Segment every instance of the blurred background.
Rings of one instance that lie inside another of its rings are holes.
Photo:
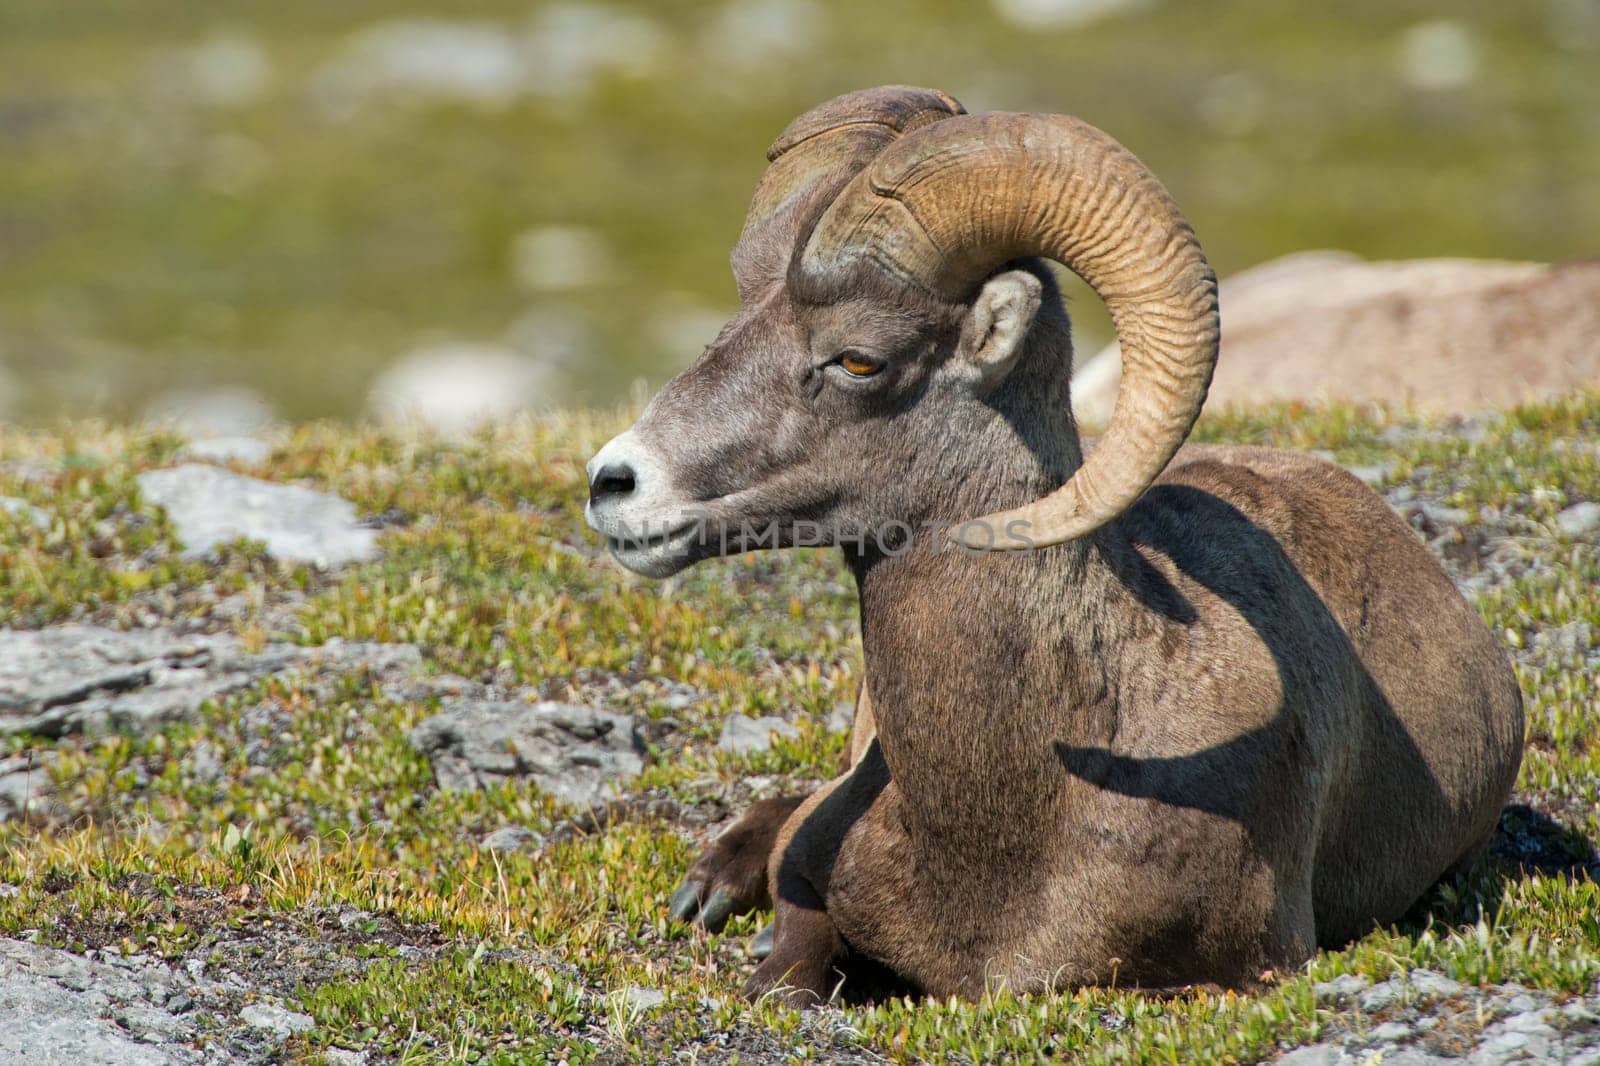
[[[726,261],[770,140],[800,111],[839,92],[889,81],[949,90],[971,109],[1071,111],[1108,130],[1146,160],[1174,191],[1221,274],[1294,250],[1334,246],[1377,258],[1457,255],[1552,260],[1600,251],[1600,0],[1351,0],[1338,4],[1161,0],[655,0],[635,3],[361,0],[0,0],[0,417],[25,422],[69,416],[156,417],[201,411],[226,432],[268,419],[345,418],[418,410],[446,427],[474,409],[612,402],[636,380],[665,381],[712,337],[736,300]],[[1093,301],[1079,299],[1079,352],[1093,352],[1107,332]]]

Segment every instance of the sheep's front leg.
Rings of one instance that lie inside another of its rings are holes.
[[[845,945],[826,909],[823,895],[827,886],[827,876],[838,847],[837,825],[819,809],[849,778],[847,774],[819,790],[796,810],[778,837],[771,859],[770,881],[775,913],[768,955],[744,986],[745,997],[754,1000],[773,994],[800,1008],[826,1003],[841,977],[834,965],[844,957]]]
[[[668,903],[671,918],[697,924],[715,933],[721,930],[731,916],[770,907],[768,864],[783,826],[806,799],[802,795],[760,801],[752,805],[736,823],[717,837],[692,865],[685,878]]]
[[[757,1000],[773,994],[795,1007],[811,1007],[827,1003],[844,975],[836,966],[845,956],[845,945],[834,923],[827,913],[820,898],[807,889],[777,900],[771,952],[745,984],[743,991],[748,1000]]]
[[[795,1006],[812,1006],[828,1002],[844,981],[851,950],[828,909],[829,903],[842,901],[833,873],[848,839],[855,847],[872,844],[853,834],[889,784],[889,774],[877,744],[870,738],[852,769],[809,797],[784,825],[773,854],[770,878],[775,914],[771,952],[744,986],[745,995],[753,1000],[774,993]]]
[[[720,932],[730,917],[773,906],[769,886],[769,868],[784,826],[806,800],[806,796],[792,796],[756,802],[694,861],[683,881],[668,902],[671,918],[697,924],[713,932]],[[876,732],[864,685],[857,702],[850,747],[843,770],[854,764]],[[770,925],[752,940],[751,953],[762,958],[769,953],[773,931]]]

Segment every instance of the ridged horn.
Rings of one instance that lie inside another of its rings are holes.
[[[1039,500],[963,524],[950,535],[974,548],[1018,549],[1062,543],[1094,531],[1130,506],[1158,476],[1188,434],[1206,396],[1217,354],[1219,327],[1215,278],[1191,229],[1160,182],[1126,149],[1093,126],[1066,116],[992,113],[950,118],[891,143],[847,184],[814,227],[800,265],[805,272],[833,273],[863,260],[947,300],[966,300],[999,267],[1017,258],[1039,256],[1059,261],[1084,279],[1106,303],[1122,345],[1123,377],[1110,426],[1098,446],[1065,485]]]
[[[810,109],[791,122],[767,151],[768,167],[755,190],[740,239],[733,253],[733,267],[742,293],[783,278],[796,244],[822,207],[836,197],[840,189],[890,143],[908,133],[965,112],[958,101],[936,90],[904,86],[886,86],[842,95]]]

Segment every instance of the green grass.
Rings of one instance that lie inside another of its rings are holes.
[[[1512,981],[1569,994],[1600,979],[1600,888],[1584,877],[1490,860],[1438,891],[1405,923],[1319,957],[1259,995],[1150,998],[1116,988],[1023,998],[999,991],[979,1003],[888,1001],[821,1022],[773,1005],[739,1003],[751,916],[708,938],[665,918],[664,901],[696,850],[679,826],[636,805],[585,833],[533,788],[511,785],[473,795],[440,794],[405,731],[436,708],[358,677],[269,680],[207,708],[200,721],[151,736],[61,740],[54,778],[80,821],[51,829],[0,825],[0,879],[22,890],[0,900],[0,930],[74,947],[108,946],[178,958],[265,922],[372,965],[359,973],[303,979],[290,995],[318,1024],[285,1052],[311,1062],[329,1047],[363,1048],[408,1062],[658,1061],[683,1048],[828,1061],[838,1039],[898,1061],[1248,1062],[1326,1031],[1336,1018],[1311,985],[1346,971],[1376,977],[1427,965],[1467,983]],[[171,458],[169,438],[94,426],[0,435],[0,494],[24,495],[50,519],[46,527],[0,519],[0,621],[26,627],[78,616],[108,622],[206,617],[218,591],[244,594],[261,608],[227,624],[256,642],[287,616],[292,640],[367,639],[417,642],[430,668],[576,700],[599,699],[620,678],[626,710],[675,721],[632,793],[693,806],[729,800],[747,775],[766,775],[772,788],[802,788],[831,775],[842,741],[816,726],[748,761],[718,754],[714,742],[724,714],[779,712],[817,721],[854,691],[860,672],[851,586],[826,552],[772,554],[704,564],[665,585],[637,581],[600,556],[580,529],[581,462],[622,418],[574,414],[487,431],[465,442],[311,425],[286,438],[265,468],[272,479],[303,478],[351,497],[364,511],[405,516],[383,533],[384,558],[331,576],[276,564],[243,546],[214,566],[177,561],[172,529],[137,497],[134,475]],[[1204,419],[1197,436],[1328,450],[1347,463],[1388,463],[1393,475],[1473,513],[1506,513],[1531,562],[1525,575],[1478,598],[1486,622],[1514,648],[1529,710],[1529,747],[1518,798],[1561,822],[1576,841],[1600,838],[1600,690],[1584,671],[1536,649],[1539,634],[1577,619],[1600,625],[1600,550],[1551,534],[1550,519],[1566,502],[1600,498],[1600,393],[1518,411],[1467,434],[1416,434],[1406,419],[1343,408],[1221,414]],[[496,858],[476,846],[483,834],[512,823],[551,835],[541,853]],[[319,907],[369,910],[399,932],[339,938],[317,923]],[[221,761],[217,780],[196,781],[186,760],[204,742]],[[663,695],[683,682],[705,699],[668,712]],[[667,1003],[641,1010],[625,990],[661,989]],[[270,753],[261,766],[245,758],[252,741]],[[422,956],[396,954],[400,943],[425,945]]]
[[[1600,125],[1593,122],[1600,29],[1583,30],[1583,3],[1462,1],[1451,5],[1363,0],[1338,5],[1252,0],[1207,4],[1165,2],[1087,26],[1034,32],[1007,24],[988,3],[816,0],[809,43],[745,68],[705,44],[725,0],[620,1],[614,6],[653,18],[665,42],[656,66],[641,76],[602,75],[586,96],[518,101],[500,110],[385,103],[344,119],[317,105],[312,82],[356,32],[385,20],[428,15],[517,26],[549,1],[493,0],[430,7],[400,0],[183,3],[179,0],[6,0],[0,17],[0,365],[17,381],[12,407],[24,417],[130,413],[172,383],[241,382],[270,395],[292,419],[352,415],[386,362],[429,339],[500,342],[526,312],[558,316],[584,334],[569,375],[580,398],[608,398],[638,375],[659,381],[710,335],[678,341],[660,335],[676,310],[723,311],[735,302],[726,260],[771,139],[799,112],[839,92],[892,81],[941,86],[981,109],[1072,111],[1105,128],[1142,155],[1170,186],[1223,273],[1305,247],[1344,247],[1375,258],[1447,255],[1548,259],[1592,254],[1600,222]],[[592,227],[612,245],[614,265],[604,284],[555,293],[522,289],[510,269],[515,238],[527,228],[553,224]],[[209,107],[169,85],[186,49],[218,36],[255,42],[272,71],[259,96],[230,107]],[[1459,90],[1411,89],[1396,71],[1404,32],[1443,13],[1467,26],[1478,44],[1479,77]],[[1087,333],[1106,335],[1095,301],[1075,287]]]

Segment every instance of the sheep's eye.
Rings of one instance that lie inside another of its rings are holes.
[[[850,349],[840,354],[837,359],[838,364],[848,373],[856,377],[870,377],[882,371],[886,365],[886,361],[879,357],[860,350]]]

